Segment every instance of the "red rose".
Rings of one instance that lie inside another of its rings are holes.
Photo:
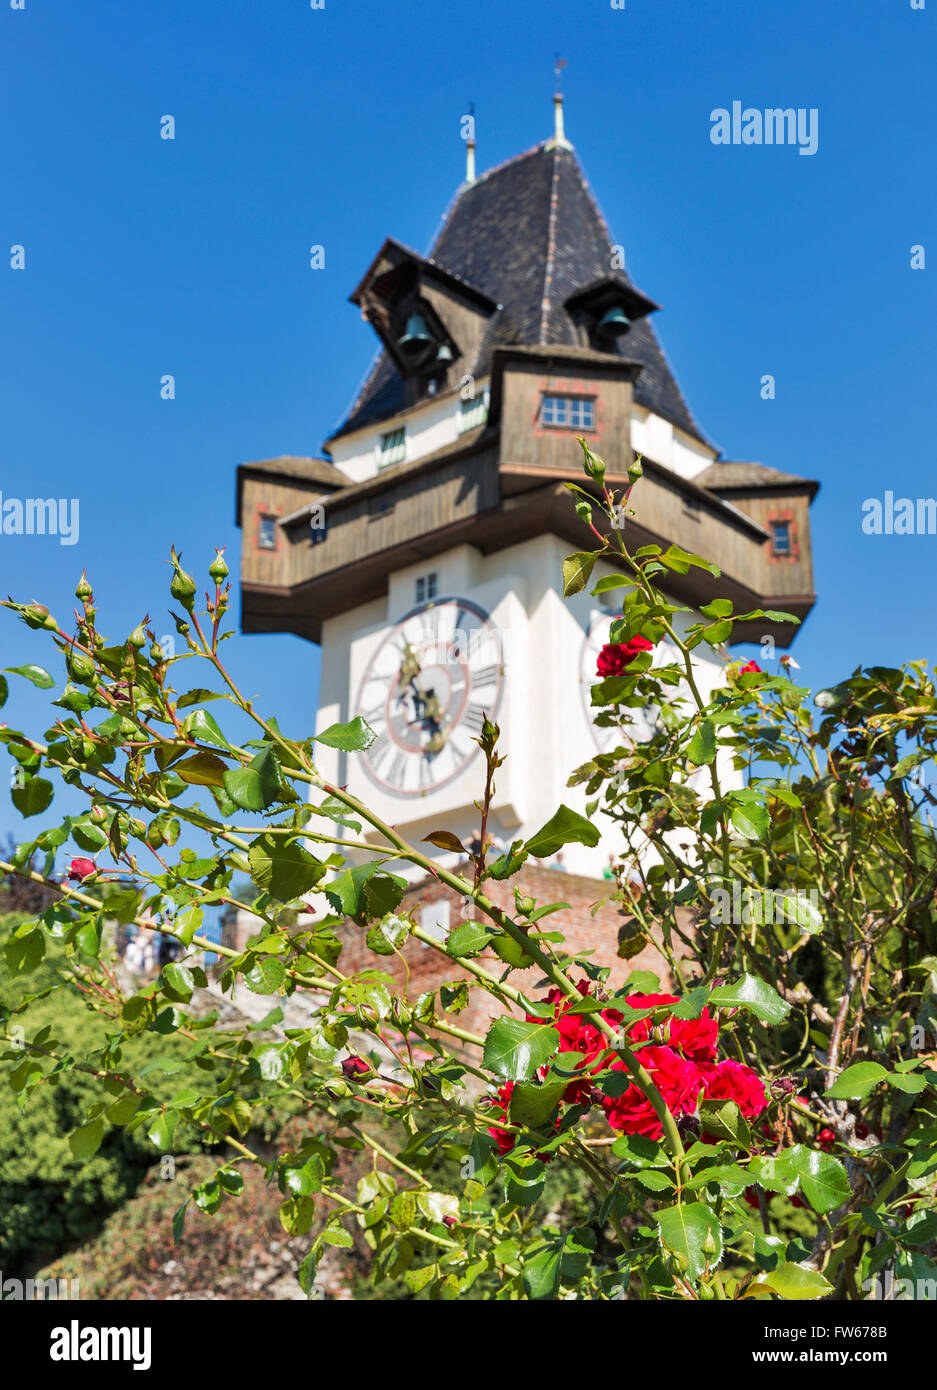
[[[371,1065],[364,1059],[356,1055],[345,1058],[341,1063],[341,1068],[346,1078],[350,1080],[357,1076],[370,1072],[372,1069]]]
[[[653,651],[655,645],[640,635],[637,635],[624,644],[605,644],[597,659],[597,674],[602,677],[620,676],[642,651]]]
[[[71,860],[66,878],[80,882],[97,872],[97,867],[92,860],[82,857],[78,857]]]
[[[718,1033],[718,1023],[704,1007],[699,1020],[682,1020],[668,1016],[656,1026],[663,1030],[667,1044],[689,1060],[699,1064],[715,1062]],[[627,997],[626,1002],[635,1009],[678,1003],[678,996],[659,994],[636,994]],[[650,1018],[639,1020],[627,1030],[629,1038],[636,1043],[646,1041],[651,1036],[652,1022]]]
[[[668,1047],[660,1046],[648,1046],[641,1049],[637,1057],[651,1077],[673,1115],[689,1114],[695,1110],[701,1085],[700,1075],[696,1066]],[[640,1134],[655,1140],[662,1138],[663,1127],[650,1102],[633,1082],[620,1097],[605,1097],[602,1103],[610,1127],[632,1134]],[[611,1064],[613,1070],[625,1070],[623,1063],[617,1059]]]
[[[726,1059],[717,1065],[701,1065],[700,1070],[706,1095],[710,1098],[735,1101],[742,1115],[749,1120],[755,1118],[765,1110],[768,1104],[768,1097],[763,1083],[751,1069],[730,1059]]]
[[[488,1132],[494,1139],[501,1154],[507,1154],[512,1150],[516,1142],[514,1133],[507,1131],[496,1126],[489,1126]],[[497,1096],[492,1102],[491,1107],[493,1111],[499,1112],[502,1119],[506,1117],[509,1103],[514,1087],[514,1081],[508,1081],[497,1091]]]
[[[832,1149],[836,1141],[836,1134],[832,1129],[825,1127],[820,1130],[816,1137],[816,1141],[819,1148],[825,1152],[829,1153]]]
[[[739,674],[754,673],[762,673],[762,668],[753,660],[751,660],[741,667]]]
[[[590,1016],[568,1012],[575,1000],[554,987],[548,993],[546,1002],[553,1005],[553,1017],[548,1019],[527,1014],[527,1021],[544,1023],[552,1022],[560,1035],[559,1051],[566,1053],[581,1052],[583,1060],[576,1068],[584,1073],[602,1070],[611,1047],[610,1041],[603,1032],[590,1021]],[[592,1096],[592,1084],[584,1074],[582,1078],[571,1081],[561,1097],[568,1104],[590,1104]],[[602,1010],[602,1017],[617,1026],[622,1016],[614,1010]],[[589,995],[589,982],[584,980],[576,985],[581,996]]]

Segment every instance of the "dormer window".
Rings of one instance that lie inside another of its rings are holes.
[[[789,557],[792,552],[792,546],[790,522],[786,520],[771,521],[772,552],[775,557]]]
[[[381,435],[378,464],[379,470],[395,465],[404,461],[406,456],[406,433],[405,428],[400,428]]]
[[[275,516],[262,514],[259,519],[257,538],[257,545],[259,549],[276,550],[277,546],[277,537],[276,530],[277,520]]]
[[[602,352],[615,353],[620,344],[624,344],[634,322],[657,310],[660,306],[639,291],[621,274],[613,274],[595,281],[570,295],[564,303],[582,333],[581,345],[589,345]]]
[[[593,430],[595,426],[595,397],[543,395],[541,412],[541,423],[543,427],[574,430]]]

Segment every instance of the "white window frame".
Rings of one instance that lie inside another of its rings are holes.
[[[541,425],[545,428],[591,431],[595,429],[595,397],[545,392],[542,397],[541,412]]]
[[[438,595],[438,572],[433,571],[417,577],[415,581],[415,600],[417,604],[433,601]]]
[[[399,427],[381,434],[378,443],[378,458],[377,463],[378,471],[406,461],[407,445],[406,427]]]
[[[269,513],[260,513],[257,536],[257,545],[260,550],[273,551],[277,550],[277,536],[276,531],[277,517]],[[264,538],[269,535],[269,540]]]

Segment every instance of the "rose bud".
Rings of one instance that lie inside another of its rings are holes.
[[[87,579],[85,570],[84,569],[75,591],[75,597],[83,602],[92,598],[92,589],[90,584]]]
[[[781,1100],[792,1095],[795,1088],[794,1082],[789,1078],[777,1078],[770,1083],[771,1094],[774,1099]]]
[[[346,1079],[352,1080],[361,1075],[372,1072],[372,1066],[364,1059],[357,1055],[353,1055],[344,1059],[341,1063],[341,1067]]]
[[[70,679],[79,684],[91,684],[95,677],[96,669],[94,660],[84,652],[75,647],[71,647],[66,656],[66,668]]]
[[[171,562],[173,566],[174,572],[170,585],[170,591],[172,595],[188,612],[192,611],[197,590],[196,584],[193,578],[181,568],[180,559],[172,548],[171,553]]]
[[[216,549],[216,558],[209,567],[209,574],[216,585],[221,585],[227,577],[229,572],[228,568],[222,557],[224,547],[221,551]]]
[[[456,1217],[450,1214],[443,1216],[443,1224],[450,1228],[456,1226],[458,1222]]]
[[[536,909],[536,900],[529,896],[521,892],[520,888],[514,887],[514,899],[517,912],[521,915],[526,917]]]
[[[141,649],[145,644],[146,640],[146,636],[143,624],[142,623],[134,629],[128,639],[128,644],[137,649]]]
[[[82,857],[76,857],[71,860],[67,875],[68,879],[80,882],[93,875],[97,872],[97,867],[92,860]]]

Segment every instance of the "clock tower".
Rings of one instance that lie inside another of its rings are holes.
[[[238,519],[242,529],[242,625],[245,632],[290,631],[322,646],[318,729],[362,715],[378,736],[365,754],[320,749],[321,769],[416,841],[443,827],[467,842],[477,831],[485,763],[474,741],[486,714],[501,726],[503,753],[489,829],[505,845],[538,829],[562,802],[582,811],[584,794],[566,783],[571,772],[602,748],[609,734],[593,722],[589,693],[615,611],[584,591],[564,600],[561,561],[572,550],[594,549],[594,536],[575,514],[566,481],[584,485],[578,435],[606,460],[610,485],[622,489],[636,454],[644,461],[626,524],[629,546],[674,543],[719,562],[722,578],[671,575],[671,597],[691,607],[719,595],[733,599],[737,610],[782,609],[805,618],[814,601],[808,511],[817,484],[759,463],[724,461],[691,415],[650,323],[659,306],[634,284],[564,133],[560,98],[553,138],[476,177],[473,154],[434,243],[423,255],[388,237],[350,297],[378,339],[378,352],[344,422],[325,443],[322,457],[290,457],[243,464],[238,475]],[[553,867],[594,882],[602,876],[616,845],[604,837],[597,849],[573,844]],[[736,639],[790,643],[792,627],[762,619],[736,628]],[[727,655],[700,649],[697,672],[705,694],[720,678]],[[614,572],[611,560],[592,577]]]

